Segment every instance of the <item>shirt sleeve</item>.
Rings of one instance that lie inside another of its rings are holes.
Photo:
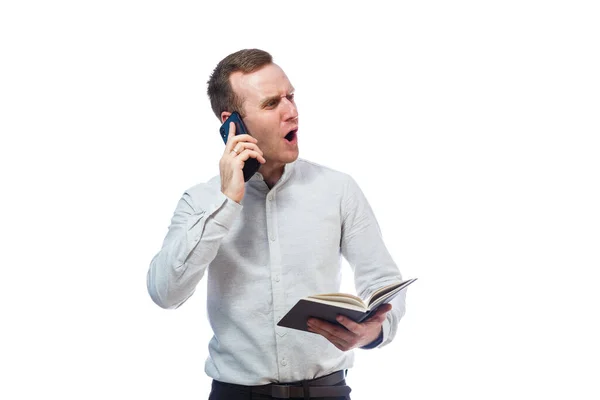
[[[147,286],[150,296],[155,303],[163,308],[177,308],[191,296],[209,264],[215,257],[222,241],[241,212],[242,206],[227,197],[220,191],[203,184],[195,186],[184,193],[177,205],[161,249],[152,260],[147,275]]]
[[[342,225],[341,252],[354,271],[354,277],[357,293],[362,299],[367,298],[378,289],[384,286],[402,281],[402,277],[400,272],[384,244],[380,229],[373,212],[367,200],[355,181],[348,176],[341,204]],[[369,348],[382,347],[390,343],[396,335],[398,323],[405,313],[405,291],[401,291],[391,302],[392,308],[382,326],[382,334],[378,340],[364,347]]]

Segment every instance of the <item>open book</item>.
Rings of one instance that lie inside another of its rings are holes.
[[[383,287],[375,291],[368,299],[364,300],[354,295],[341,293],[322,294],[309,296],[298,301],[294,307],[276,324],[280,326],[304,331],[308,331],[307,324],[308,318],[313,317],[325,320],[335,324],[340,325],[335,318],[340,314],[345,316],[357,322],[361,322],[371,317],[380,305],[387,303],[392,299],[401,291],[416,280],[418,278],[414,278]]]

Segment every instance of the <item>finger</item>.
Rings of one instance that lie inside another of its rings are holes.
[[[350,331],[357,335],[361,334],[363,330],[363,326],[348,318],[341,315],[340,315],[335,319],[341,324]]]
[[[260,162],[264,164],[266,161],[262,155],[256,151],[247,149],[243,151],[236,158],[240,160],[245,162],[246,161],[250,158],[254,158],[258,160]],[[232,152],[232,156],[236,153]]]
[[[333,344],[339,349],[343,351],[348,350],[351,346],[346,342],[342,339],[336,336],[325,330],[315,326],[309,326],[309,331],[315,333],[319,334],[324,337]]]
[[[235,150],[235,153],[239,154],[243,151],[246,146],[256,145],[257,140],[251,136],[245,134],[243,135],[239,135],[235,137],[227,144],[224,152],[225,154],[230,153]],[[250,140],[252,141],[243,141],[246,139]],[[259,150],[257,146],[258,151]]]
[[[231,148],[230,144],[232,143],[235,136],[236,131],[236,127],[234,122],[230,122],[229,124],[228,139],[227,137],[226,147],[227,147]]]
[[[363,324],[366,323],[373,323],[382,324],[385,319],[386,319],[387,315],[387,314],[392,308],[391,304],[382,304],[373,315],[364,321],[363,320]]]
[[[233,148],[231,152],[231,153],[234,157],[239,155],[244,149],[244,146],[239,144],[236,144]]]
[[[383,315],[387,314],[387,312],[391,311],[392,307],[391,304],[384,304],[379,307],[374,315],[375,316]]]
[[[327,332],[331,335],[338,338],[343,341],[349,343],[355,338],[355,334],[338,326],[322,320],[311,318],[308,323],[308,327],[315,327],[323,331]]]
[[[381,306],[376,313],[376,314],[380,314],[384,316],[390,311],[392,310],[392,305],[390,304],[385,304]]]
[[[388,303],[387,303],[380,306],[378,311],[382,311],[387,312],[391,311],[393,307],[392,308],[392,304]]]
[[[253,137],[248,134],[242,134],[233,136],[230,132],[226,145],[226,150],[225,150],[227,153],[231,151],[238,143],[243,142],[258,143],[257,139]]]
[[[262,151],[255,143],[243,142],[241,142],[236,144],[233,148],[234,151],[239,154],[240,153],[245,149],[248,149],[253,150],[258,152],[259,154],[264,155]]]
[[[232,139],[232,143],[247,142],[253,143],[257,143],[258,141],[256,138],[248,134],[238,134],[240,135],[235,135]]]
[[[375,313],[372,317],[365,321],[365,323],[381,325],[385,320],[387,317],[387,311],[383,312],[379,312]]]

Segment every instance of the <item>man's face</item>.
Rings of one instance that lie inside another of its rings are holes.
[[[298,112],[294,100],[294,89],[282,69],[275,64],[269,64],[254,72],[247,75],[237,71],[230,76],[230,82],[235,93],[243,102],[244,122],[252,136],[258,140],[257,144],[262,151],[267,162],[264,166],[277,166],[295,161],[298,156],[298,141],[297,137],[298,123]]]

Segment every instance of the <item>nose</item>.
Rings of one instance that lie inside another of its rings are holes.
[[[286,98],[285,97],[283,101],[284,103],[284,112],[283,116],[285,121],[290,120],[292,120],[298,118],[298,111],[296,105],[293,100],[290,100]]]

